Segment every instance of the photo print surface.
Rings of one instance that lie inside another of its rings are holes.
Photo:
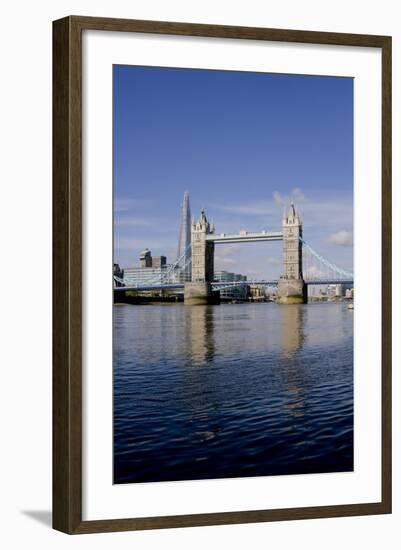
[[[339,472],[353,471],[353,78],[114,65],[113,70],[113,206],[114,210],[113,321],[113,477],[116,484]]]

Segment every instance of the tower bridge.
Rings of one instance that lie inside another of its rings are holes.
[[[187,303],[207,303],[213,298],[212,285],[214,274],[214,249],[216,244],[273,241],[283,241],[283,274],[278,282],[278,301],[283,304],[298,303],[304,303],[307,299],[306,287],[302,272],[302,224],[299,214],[292,203],[289,210],[282,220],[282,232],[266,232],[252,233],[244,230],[236,234],[224,234],[217,235],[213,224],[209,222],[203,209],[199,219],[191,223],[192,273],[191,282],[186,283],[184,296]]]
[[[304,239],[302,221],[293,203],[283,217],[281,231],[272,231],[250,232],[242,230],[237,233],[223,233],[217,234],[213,223],[209,222],[203,209],[198,220],[190,221],[189,198],[187,192],[184,196],[177,260],[161,272],[157,278],[140,282],[114,276],[115,291],[173,289],[184,291],[184,301],[189,304],[205,304],[213,302],[216,290],[242,285],[272,286],[277,288],[277,302],[284,304],[306,303],[307,299],[307,285],[339,284],[353,284],[353,274],[335,265],[316,252]],[[257,242],[267,242],[270,241],[283,241],[283,261],[282,274],[278,280],[266,280],[219,282],[214,281],[214,258],[215,246],[227,244]],[[315,262],[314,269],[309,270],[305,263],[309,258]]]

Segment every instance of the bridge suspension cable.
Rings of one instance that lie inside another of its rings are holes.
[[[353,273],[345,270],[332,263],[327,260],[313,249],[304,239],[300,237],[300,240],[305,248],[324,266],[328,269],[341,276],[346,279],[353,279]]]

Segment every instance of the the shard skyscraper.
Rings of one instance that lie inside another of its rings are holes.
[[[191,281],[191,247],[189,246],[191,242],[191,215],[190,210],[189,195],[188,191],[185,190],[181,210],[181,216],[178,245],[177,254],[177,260],[183,256],[183,258],[180,264],[183,268],[184,281]]]

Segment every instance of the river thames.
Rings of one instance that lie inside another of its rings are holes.
[[[353,471],[353,313],[344,302],[322,302],[287,306],[265,303],[224,304],[211,306],[189,306],[181,304],[141,305],[115,305],[114,313],[114,483],[125,483],[186,480]]]

